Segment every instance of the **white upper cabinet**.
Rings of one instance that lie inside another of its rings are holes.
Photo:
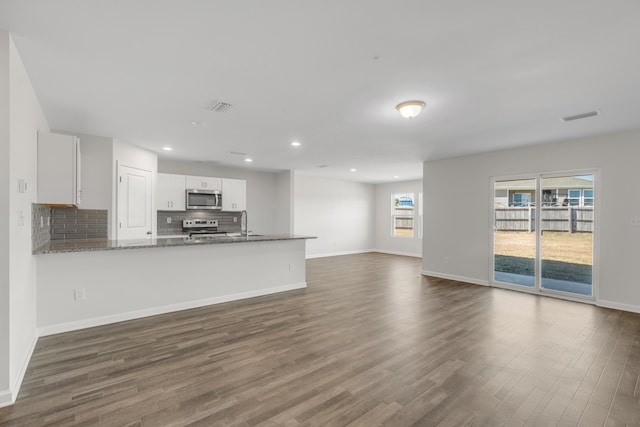
[[[44,204],[56,205],[79,206],[82,200],[80,142],[78,138],[74,136],[57,134],[45,132],[38,132],[38,202]]]
[[[221,178],[209,177],[190,176],[186,176],[186,189],[210,190],[214,190],[221,191],[222,189]]]
[[[230,179],[222,178],[222,211],[241,211],[246,210],[246,180]]]
[[[186,189],[186,177],[182,175],[159,173],[158,174],[156,201],[157,210],[178,211],[185,211]]]

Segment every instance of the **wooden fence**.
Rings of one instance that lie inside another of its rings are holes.
[[[592,232],[593,228],[594,214],[593,207],[541,207],[542,220],[542,231]],[[505,208],[495,208],[495,226],[496,230],[507,231],[535,231],[535,216],[536,212],[535,207],[507,207]]]

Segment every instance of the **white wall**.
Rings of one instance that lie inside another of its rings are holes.
[[[376,185],[375,246],[376,250],[380,252],[390,253],[420,257],[422,254],[422,240],[420,236],[419,230],[422,226],[419,216],[419,205],[421,202],[419,196],[422,191],[422,181],[404,181]],[[413,193],[416,204],[414,211],[414,237],[392,236],[392,230],[393,226],[391,200],[392,195],[397,193]]]
[[[12,402],[10,388],[10,304],[10,226],[9,222],[10,206],[10,118],[9,107],[10,101],[9,76],[10,60],[9,62],[10,40],[8,32],[0,30],[0,407]]]
[[[317,239],[307,241],[307,257],[324,256],[371,251],[374,247],[375,191],[375,185],[295,174],[294,183],[294,234],[316,236]]]
[[[304,240],[244,242],[204,245],[147,248],[38,255],[38,324],[41,334],[45,335],[195,307],[306,287]],[[86,300],[73,301],[73,289],[85,289]]]
[[[151,171],[152,175],[152,194],[155,195],[157,183],[157,167],[158,161],[157,154],[155,153],[116,139],[113,139],[113,159],[111,173],[114,178],[118,176],[118,166],[126,166]],[[112,214],[110,216],[109,239],[116,239],[117,209],[117,179],[111,179]],[[151,210],[154,214],[152,216],[152,229],[155,236],[157,228],[157,219],[155,203],[155,197],[152,197],[152,203]]]
[[[294,177],[295,175],[293,171],[284,171],[276,175],[276,208],[275,233],[293,233],[293,189]]]
[[[640,227],[630,225],[630,217],[640,217],[640,176],[637,172],[640,155],[640,132],[636,131],[588,138],[424,163],[424,194],[426,202],[424,208],[423,270],[428,274],[457,277],[471,282],[486,283],[490,280],[490,219],[490,177],[533,173],[558,172],[585,169],[600,169],[599,194],[600,212],[596,214],[599,245],[596,249],[597,274],[593,279],[599,283],[598,305],[640,312],[640,281],[637,267],[640,263]],[[444,263],[444,257],[449,257],[449,263]],[[468,215],[470,208],[474,214]]]
[[[256,233],[263,234],[269,234],[277,232],[276,220],[278,213],[277,197],[278,187],[276,177],[277,173],[257,171],[245,168],[234,168],[221,166],[210,163],[167,159],[161,157],[158,161],[158,171],[164,173],[182,174],[187,175],[242,179],[246,180],[247,188],[247,209],[249,224],[249,229]]]
[[[36,260],[31,253],[31,205],[37,201],[37,131],[49,131],[48,124],[15,45],[7,32],[0,31],[0,90],[2,102],[0,107],[1,157],[6,163],[0,173],[0,200],[4,200],[1,216],[0,237],[2,244],[0,251],[0,262],[6,268],[0,268],[0,289],[2,304],[6,304],[0,314],[0,406],[15,401],[29,360],[37,339],[36,318]],[[18,179],[24,179],[27,183],[27,192],[18,193]]]

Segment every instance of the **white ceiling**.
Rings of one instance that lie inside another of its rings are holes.
[[[540,0],[536,1],[492,0],[429,1],[425,0],[269,0],[183,0],[18,0],[0,2],[0,27],[11,31],[52,128],[119,138],[158,152],[162,156],[263,169],[293,169],[309,174],[368,182],[381,182],[419,178],[423,172],[421,161],[638,128],[637,103],[640,96],[640,0]],[[395,104],[411,99],[424,100],[428,105],[421,115],[409,121],[395,111]],[[565,124],[559,117],[599,109],[602,115]],[[234,105],[227,113],[214,113],[205,109],[217,99]],[[230,151],[248,153],[255,161],[249,166]],[[169,155],[160,150],[165,144],[175,148]],[[298,139],[303,145],[295,150],[288,143]]]

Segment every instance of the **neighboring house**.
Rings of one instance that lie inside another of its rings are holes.
[[[544,178],[542,186],[542,206],[571,206],[582,207],[593,206],[594,200],[594,189],[593,180],[575,177],[559,177],[557,178]],[[523,207],[535,205],[535,182],[532,178],[523,180],[501,181],[495,182],[494,195],[494,207]]]

